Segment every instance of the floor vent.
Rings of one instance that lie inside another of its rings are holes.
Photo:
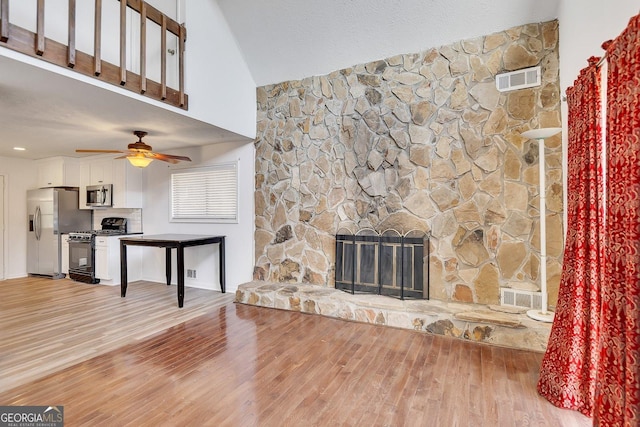
[[[503,92],[532,87],[541,85],[541,66],[529,68],[496,75],[496,86],[499,92]]]
[[[507,288],[501,288],[501,305],[519,307],[533,309],[540,309],[542,304],[541,293]]]

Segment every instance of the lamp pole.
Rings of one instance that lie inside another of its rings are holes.
[[[552,322],[554,317],[554,313],[547,310],[548,299],[547,286],[546,246],[546,181],[545,158],[544,140],[561,132],[562,128],[541,128],[523,132],[521,135],[526,138],[538,140],[539,150],[539,176],[540,230],[540,266],[541,310],[533,309],[527,311],[527,315],[532,319],[544,322]]]

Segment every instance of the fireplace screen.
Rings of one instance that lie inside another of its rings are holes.
[[[352,293],[369,293],[392,296],[402,298],[429,299],[429,235],[422,232],[411,232],[403,236],[393,230],[387,231],[380,235],[372,230],[364,230],[356,234],[336,234],[336,259],[335,282],[336,288]]]

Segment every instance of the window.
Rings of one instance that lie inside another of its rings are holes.
[[[237,161],[203,168],[181,170],[171,174],[171,222],[214,222],[227,223],[238,222],[238,168]]]

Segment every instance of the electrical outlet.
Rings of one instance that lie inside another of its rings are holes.
[[[194,269],[187,269],[187,278],[196,278],[196,270]]]

